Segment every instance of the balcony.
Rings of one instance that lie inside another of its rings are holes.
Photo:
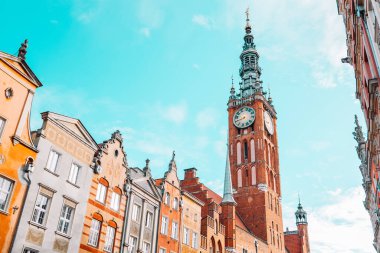
[[[223,235],[225,235],[225,226],[220,223],[217,224],[218,228],[216,230],[215,228],[215,224],[216,224],[215,220],[211,217],[209,216],[207,216],[202,219],[202,227],[206,226],[212,229],[213,229],[215,234],[220,233]]]

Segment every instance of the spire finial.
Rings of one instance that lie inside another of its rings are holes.
[[[25,58],[27,52],[28,42],[28,41],[26,38],[25,40],[21,45],[18,52],[18,56],[20,59],[25,60],[26,56]]]
[[[232,85],[231,88],[234,88],[234,78],[232,73],[231,77],[231,81]]]
[[[247,34],[251,33],[251,28],[249,14],[249,7],[247,7],[245,14],[246,12],[246,25],[245,29]]]
[[[172,155],[172,161],[174,161],[175,157],[176,153],[175,155],[175,150],[173,150]]]

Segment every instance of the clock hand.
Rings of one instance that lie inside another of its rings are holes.
[[[235,122],[241,121],[241,120],[245,119],[245,115],[244,117],[237,120]]]

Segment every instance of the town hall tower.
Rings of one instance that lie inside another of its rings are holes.
[[[285,252],[283,232],[279,162],[276,122],[277,116],[271,97],[264,93],[261,78],[261,69],[259,65],[259,54],[256,49],[248,12],[246,22],[243,50],[240,56],[241,62],[239,73],[241,78],[238,91],[232,86],[228,103],[229,145],[229,153],[233,194],[234,199],[237,203],[236,210],[247,227],[257,236],[268,244],[271,253]]]

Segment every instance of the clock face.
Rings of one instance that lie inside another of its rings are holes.
[[[234,114],[233,121],[234,125],[239,128],[245,128],[253,124],[253,123],[255,119],[255,111],[253,108],[247,107],[242,107]]]
[[[274,131],[273,119],[272,118],[268,112],[266,110],[264,113],[264,120],[265,126],[267,130],[270,135],[273,135]]]

